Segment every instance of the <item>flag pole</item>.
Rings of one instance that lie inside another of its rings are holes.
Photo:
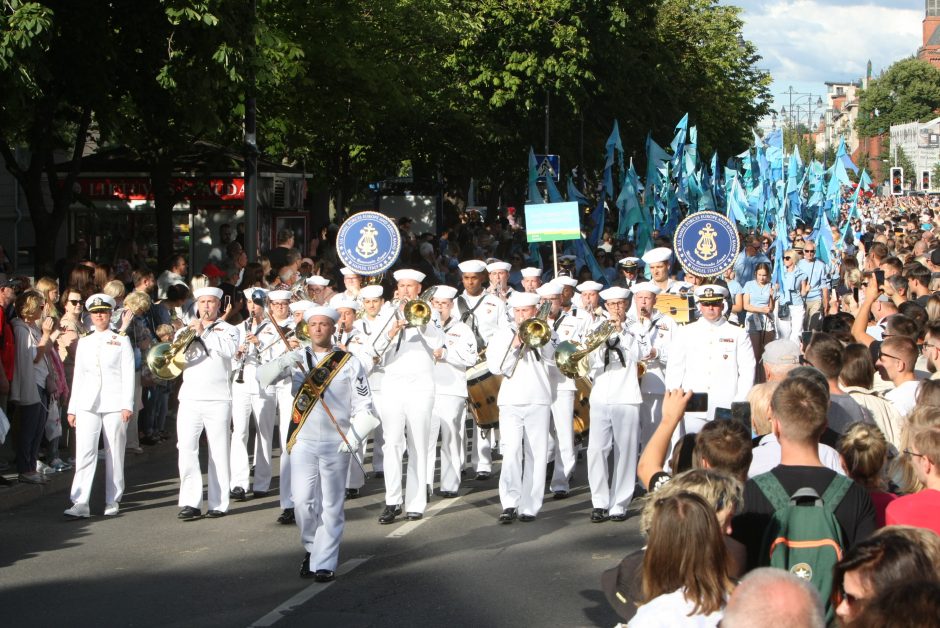
[[[553,239],[552,243],[553,253],[554,275],[556,278],[558,275],[558,262],[557,245],[557,241]]]

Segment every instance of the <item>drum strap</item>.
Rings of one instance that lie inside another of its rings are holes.
[[[468,323],[474,335],[478,347],[485,346],[485,342],[479,333],[476,318],[474,314],[475,310],[482,304],[485,299],[484,294],[471,309],[469,306],[463,294],[457,300],[460,317],[460,322]]]
[[[315,367],[309,371],[294,400],[287,444],[288,454],[292,448],[297,434],[313,409],[326,391],[331,382],[350,358],[351,354],[341,351],[333,351],[324,357]],[[308,351],[308,364],[310,355]]]

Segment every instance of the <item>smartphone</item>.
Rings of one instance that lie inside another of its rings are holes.
[[[880,269],[875,269],[873,273],[876,279],[878,287],[883,287],[885,280],[885,276],[884,271]]]
[[[803,331],[801,337],[801,344],[804,349],[810,345],[814,331]]]
[[[728,408],[720,407],[716,407],[714,414],[714,419],[728,421],[732,420],[732,410]]]
[[[731,419],[740,423],[749,431],[752,431],[751,412],[751,407],[750,402],[745,401],[743,402],[732,402],[730,411]]]
[[[706,412],[708,408],[708,393],[693,393],[686,407],[686,412]]]
[[[224,312],[230,307],[231,303],[231,296],[229,295],[225,295],[223,303],[223,306],[222,311]]]

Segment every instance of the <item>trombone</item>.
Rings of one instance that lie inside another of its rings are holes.
[[[527,349],[539,349],[550,341],[552,332],[547,320],[551,307],[551,301],[544,301],[540,306],[535,316],[524,321],[520,325],[517,334],[523,342],[519,355],[508,376],[512,377],[519,362],[523,360]],[[500,363],[501,372],[512,349],[512,343],[511,341]]]
[[[431,287],[424,291],[418,298],[409,300],[402,305],[402,299],[396,299],[392,301],[393,314],[386,322],[376,335],[376,339],[381,338],[386,332],[392,321],[405,320],[408,327],[420,327],[429,323],[432,316],[432,310],[429,302],[437,288]],[[377,356],[378,360],[384,355],[391,343],[390,341]]]

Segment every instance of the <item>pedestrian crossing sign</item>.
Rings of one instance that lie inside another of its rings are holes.
[[[544,154],[542,155],[535,155],[536,159],[539,182],[544,182],[547,176],[551,176],[557,183],[560,178],[560,155]]]

